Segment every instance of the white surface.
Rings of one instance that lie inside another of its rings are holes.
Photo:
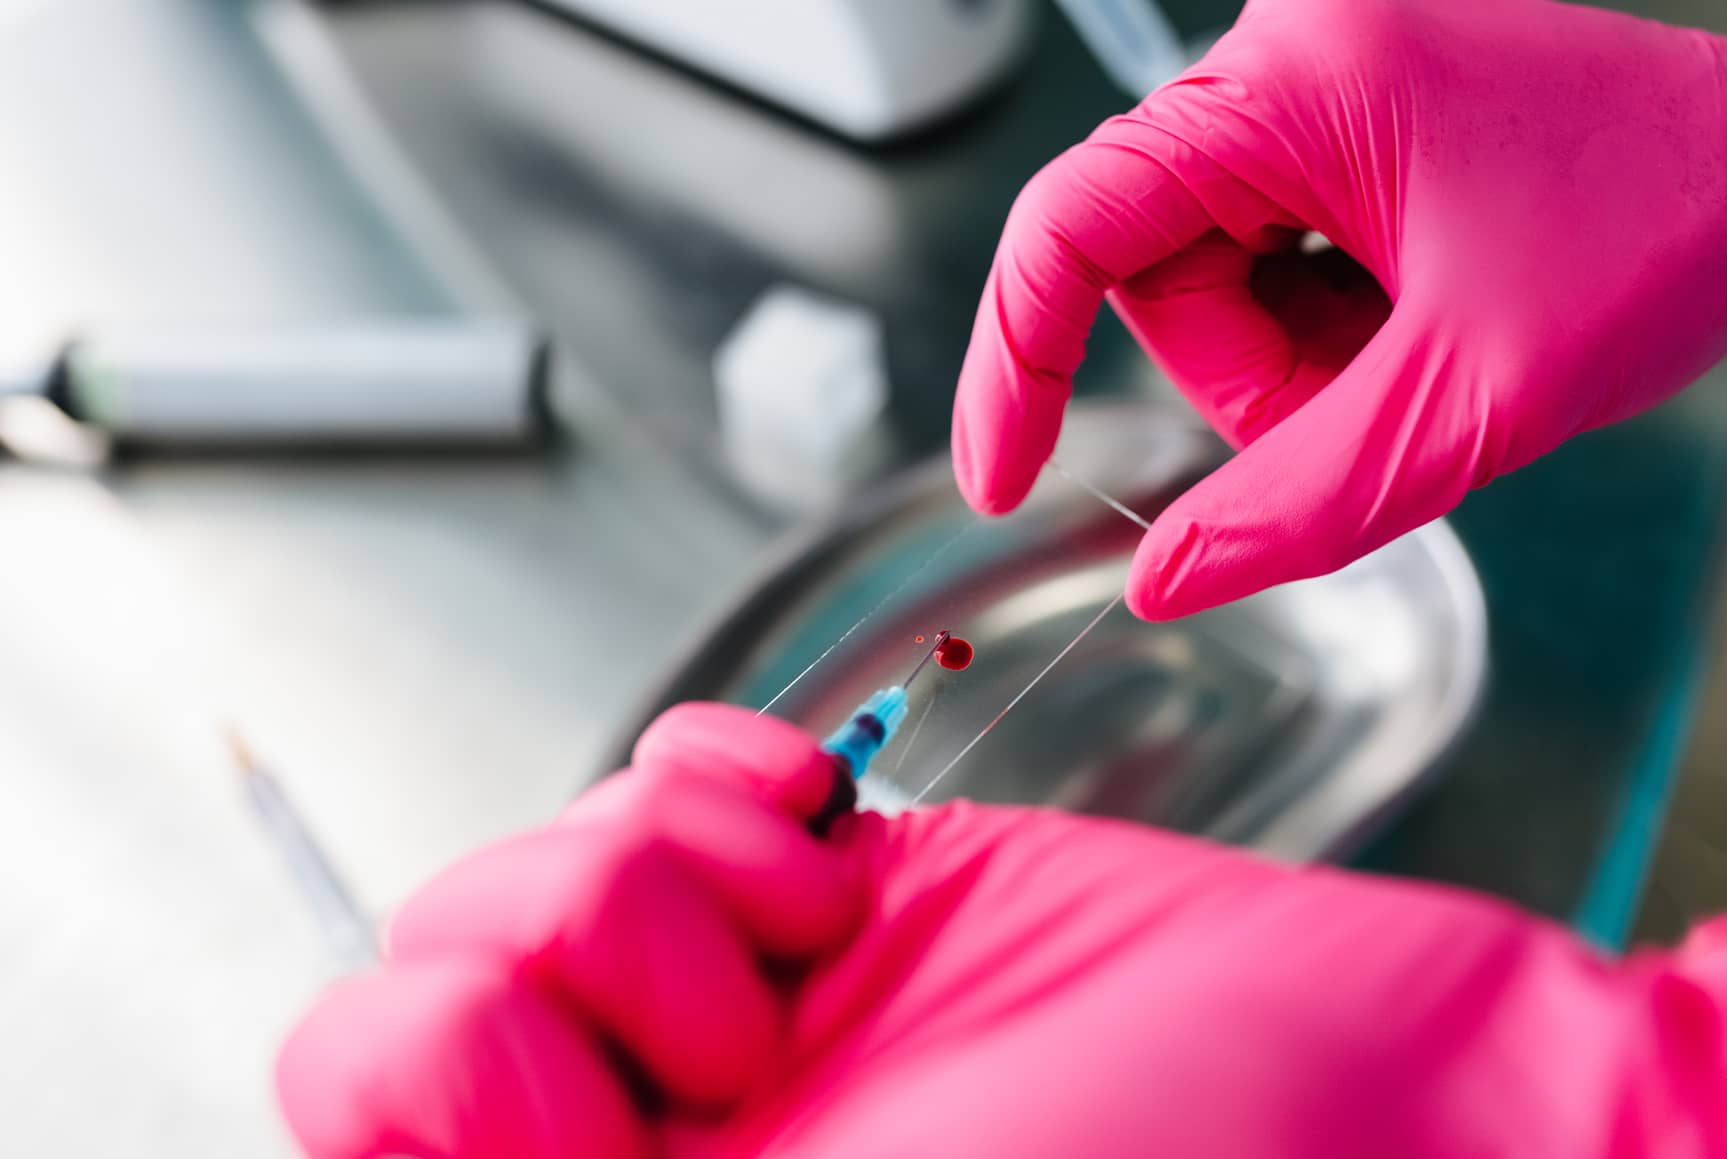
[[[701,0],[554,0],[562,6],[850,136],[869,140],[913,128],[950,111],[1001,75],[1017,58],[1033,21],[1031,0]]]
[[[0,173],[0,255],[10,276],[0,280],[0,358],[37,358],[75,336],[114,323],[238,324],[449,312],[451,301],[354,182],[346,179],[254,38],[244,3],[186,3],[181,0],[57,0],[12,11],[18,0],[0,0],[0,108]]]
[[[285,877],[251,829],[237,782],[213,734],[196,638],[117,507],[99,489],[77,478],[7,474],[0,490],[0,536],[9,546],[0,582],[0,831],[0,1028],[0,1109],[8,1128],[8,1152],[20,1155],[291,1155],[271,1108],[267,1068],[276,1038],[326,974],[322,950]]]
[[[332,971],[316,925],[254,822],[216,734],[216,718],[234,718],[277,774],[366,908],[381,915],[453,856],[556,813],[672,649],[747,570],[757,540],[701,495],[646,478],[647,466],[598,446],[565,464],[154,467],[123,473],[121,493],[80,475],[0,466],[0,864],[0,1112],[9,1156],[275,1159],[293,1154],[275,1114],[269,1072],[280,1036]]]
[[[789,286],[776,286],[763,295],[719,348],[714,362],[724,433],[742,443],[806,459],[813,464],[835,464],[881,411],[887,397],[881,320],[867,309]]]
[[[766,291],[722,343],[713,359],[722,437],[729,459],[743,477],[765,497],[795,503],[799,498],[831,496],[848,480],[848,464],[885,407],[888,397],[882,320],[865,308],[783,284]]]

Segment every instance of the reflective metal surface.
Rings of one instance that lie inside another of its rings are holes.
[[[457,482],[346,542],[356,587],[402,581],[430,632],[444,637],[461,618],[502,630],[535,665],[494,664],[525,692],[478,704],[440,702],[436,715],[455,735],[509,736],[492,721],[544,705],[547,735],[565,739],[563,791],[618,734],[615,705],[633,703],[693,624],[732,592],[777,526],[716,472],[711,354],[766,285],[789,280],[867,305],[885,319],[892,394],[888,424],[907,462],[946,445],[951,394],[1001,223],[1020,185],[1045,161],[1123,105],[1062,19],[1047,20],[1022,77],[962,125],[891,150],[862,154],[658,62],[507,0],[376,1],[324,8],[388,128],[450,209],[557,335],[562,364],[586,370],[575,468],[554,487],[473,501]],[[1490,689],[1436,784],[1357,856],[1365,867],[1483,889],[1617,945],[1665,806],[1692,673],[1723,670],[1700,625],[1723,604],[1717,546],[1727,540],[1727,366],[1657,411],[1583,438],[1469,496],[1448,521],[1468,550],[1493,613]],[[1174,393],[1107,310],[1097,321],[1075,386],[1079,394]],[[449,544],[487,554],[488,566],[548,599],[494,611],[450,569],[409,564],[431,519]],[[1727,9],[1709,0],[1621,0],[1613,6],[1727,32]],[[310,485],[292,533],[308,539],[324,502],[344,530],[358,521],[350,484]],[[485,800],[552,776],[545,766],[491,753]],[[374,780],[332,778],[330,817],[351,827],[355,857],[384,856],[341,793]],[[1183,35],[1198,36],[1235,0],[1163,0]],[[612,454],[616,415],[646,431],[662,450]],[[261,472],[255,500],[273,512],[284,483]],[[379,577],[367,576],[352,557],[360,545],[378,558]],[[247,535],[281,537],[248,506]],[[293,559],[322,576],[322,556],[305,544]],[[659,487],[645,522],[634,494],[644,484]],[[1699,777],[1724,764],[1700,751],[1689,759]],[[443,603],[418,598],[418,586],[443,579]],[[601,447],[613,460],[598,481],[586,469]],[[488,650],[492,641],[478,631],[461,636],[463,649]],[[667,139],[702,142],[694,152],[650,148]],[[1701,710],[1727,713],[1727,681]],[[709,548],[692,564],[681,553],[696,536]],[[334,654],[368,656],[366,646],[342,642]],[[428,744],[415,758],[435,760],[450,747]],[[414,824],[433,826],[437,811],[418,807]],[[160,504],[190,522],[176,497]],[[403,731],[374,717],[381,737]]]
[[[1343,570],[1173,623],[1144,624],[1118,605],[929,795],[1044,804],[1147,821],[1303,858],[1336,854],[1414,785],[1462,730],[1483,683],[1486,635],[1482,595],[1472,567],[1450,529],[1436,523]],[[950,467],[942,460],[858,504],[794,544],[688,656],[642,717],[621,734],[616,760],[647,715],[678,699],[700,697],[763,705],[836,639],[844,640],[772,707],[777,714],[825,731],[871,691],[900,678],[922,635],[948,628],[974,643],[977,659],[965,672],[943,672],[914,690],[912,720],[872,769],[865,798],[891,805],[918,793],[1122,588],[1140,528],[1050,470],[1023,509],[1005,520],[977,521],[954,493]],[[1142,403],[1078,406],[1070,413],[1058,457],[1147,518],[1224,459],[1223,445],[1179,414]]]

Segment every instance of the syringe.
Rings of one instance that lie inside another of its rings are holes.
[[[257,760],[238,732],[229,729],[225,735],[246,793],[261,824],[278,847],[342,968],[355,972],[369,968],[377,962],[377,936],[371,923],[335,870],[320,845],[274,776]]]
[[[862,777],[869,764],[891,740],[908,715],[908,688],[948,641],[952,633],[944,630],[937,633],[929,650],[901,683],[876,691],[853,712],[847,721],[830,735],[821,747],[834,758],[836,776],[828,800],[811,823],[811,828],[820,834],[837,817],[855,807],[857,796],[855,781]]]

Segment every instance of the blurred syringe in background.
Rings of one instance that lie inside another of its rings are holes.
[[[249,802],[264,831],[281,854],[287,869],[308,905],[339,966],[348,971],[366,970],[377,962],[376,935],[372,921],[363,911],[273,774],[257,759],[241,735],[231,727],[223,732]]]

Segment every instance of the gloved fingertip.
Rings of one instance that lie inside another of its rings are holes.
[[[827,952],[842,943],[854,928],[862,905],[863,884],[849,876],[846,859],[815,830],[824,810],[830,822],[856,805],[855,783],[840,763],[823,753],[829,798],[809,820],[793,817],[757,796],[711,776],[673,769],[644,771],[642,811],[651,817],[655,837],[676,851],[719,900],[755,949],[773,957],[801,958]]]
[[[1031,491],[1058,438],[1070,389],[1065,376],[1027,366],[1001,340],[1000,327],[981,322],[960,374],[956,391],[951,442],[955,479],[963,499],[981,516],[1003,515],[1016,509]]]
[[[967,420],[967,407],[962,404],[956,410],[951,444],[955,481],[961,497],[975,513],[988,517],[1004,515],[1015,509],[1029,491],[1030,481],[1018,486],[1002,461],[1004,449],[997,431],[980,432],[978,423]]]
[[[635,746],[633,764],[639,768],[674,768],[740,782],[790,814],[806,820],[820,812],[831,791],[832,762],[812,734],[785,720],[734,705],[692,701],[669,708],[646,729]]]
[[[1183,517],[1174,506],[1157,520],[1141,541],[1131,566],[1125,597],[1130,612],[1141,619],[1154,622],[1174,620],[1225,602],[1228,597],[1215,593],[1213,577],[1208,572],[1203,545],[1207,537],[1203,528],[1193,519]]]
[[[1054,441],[1054,434],[1029,440],[1010,433],[993,433],[988,437],[995,441],[986,450],[963,444],[961,432],[956,429],[954,443],[955,480],[961,496],[973,511],[986,518],[1006,516],[1019,508],[1029,495],[1051,453]]]
[[[311,1159],[372,1159],[380,1154],[459,1155],[473,1159],[549,1159],[574,1153],[639,1157],[644,1145],[630,1100],[591,1041],[563,1013],[488,963],[451,959],[357,976],[334,986],[290,1035],[276,1060],[276,1088],[283,1115]]]
[[[669,1095],[705,1105],[727,1101],[743,1091],[778,1047],[782,1018],[777,998],[758,974],[756,949],[734,913],[678,841],[623,823],[573,830],[567,826],[541,830],[485,848],[438,876],[401,906],[392,924],[395,957],[388,971],[400,975],[457,961],[484,961],[565,1011],[577,1010],[632,1056]],[[703,778],[683,778],[686,784],[765,814],[817,852],[825,852],[794,823],[773,816],[769,806]],[[708,820],[717,840],[740,840],[709,800],[685,816],[685,827]],[[637,811],[652,810],[652,793],[636,798]],[[651,788],[652,775],[635,782]]]
[[[969,464],[963,461],[956,444],[954,456],[954,472],[956,485],[961,498],[972,511],[981,516],[994,516],[1002,513],[1003,507],[996,499],[986,484]]]
[[[1024,491],[1019,489],[1003,492],[988,485],[975,483],[969,487],[962,483],[959,492],[974,513],[984,518],[998,518],[1011,514],[1024,500]]]
[[[274,1074],[277,1099],[281,1112],[305,1152],[314,1159],[339,1159],[360,1153],[371,1141],[365,1113],[352,1089],[342,1085],[352,1064],[343,1056],[340,1045],[347,1032],[345,1010],[370,983],[364,978],[343,979],[324,994],[310,1013],[292,1030],[278,1053]]]

